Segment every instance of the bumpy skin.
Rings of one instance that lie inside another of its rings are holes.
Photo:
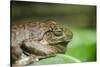
[[[56,24],[56,22],[54,21],[48,20],[50,21],[45,21],[37,22],[27,23],[18,25],[14,25],[12,28],[11,33],[12,31],[11,38],[12,36],[11,40],[12,38],[11,42],[12,40],[11,48],[12,58],[11,58],[14,63],[12,64],[17,65],[26,65],[32,62],[37,61],[39,60],[37,59],[44,58],[52,56],[55,56],[56,53],[64,53],[65,48],[67,44],[72,38],[73,35],[71,31],[70,31],[66,28],[64,28]]]

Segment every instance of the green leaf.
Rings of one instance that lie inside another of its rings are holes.
[[[54,57],[52,57],[41,60],[37,62],[30,64],[33,65],[39,65],[52,64],[59,64],[72,63],[79,62],[81,61],[71,56],[62,54],[58,54]]]
[[[69,43],[67,48],[66,49],[66,54],[68,54],[76,58],[77,58],[82,61],[96,61],[96,31],[94,30],[80,29],[82,30],[76,29],[78,30],[73,29],[72,30],[74,34],[73,40]]]

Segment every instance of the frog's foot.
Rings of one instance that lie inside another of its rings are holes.
[[[29,64],[33,62],[39,61],[38,57],[31,55],[32,56],[27,56],[17,61],[16,62],[13,66],[24,66]]]

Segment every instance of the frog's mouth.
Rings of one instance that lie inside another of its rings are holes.
[[[63,37],[61,38],[57,38],[50,40],[48,40],[48,43],[51,45],[55,45],[60,44],[64,45],[63,44],[65,45],[69,43],[72,39],[68,39]]]
[[[58,44],[58,42],[54,44],[49,44],[53,49],[55,53],[61,53],[65,53],[66,48],[69,42],[68,40],[67,42],[65,41],[63,42],[59,42]],[[55,52],[55,51],[56,51],[57,52]]]
[[[72,39],[73,35],[74,34],[70,33],[71,34],[63,32],[62,35],[58,36],[58,34],[54,35],[52,32],[51,35],[52,37],[51,38],[46,40],[48,43],[52,45],[52,44],[56,44],[67,43],[68,45],[68,41],[69,43]]]

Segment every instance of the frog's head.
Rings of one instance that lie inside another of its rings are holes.
[[[64,52],[65,48],[69,41],[70,42],[72,39],[73,35],[71,31],[69,29],[62,27],[61,26],[56,24],[56,22],[52,21],[48,21],[46,25],[48,25],[50,29],[45,33],[42,41],[43,44],[47,44],[53,46],[55,50],[56,48],[57,52]]]
[[[55,44],[63,42],[67,42],[71,41],[71,40],[73,36],[72,32],[68,29],[61,26],[57,24],[55,23],[57,22],[51,21],[48,22],[51,29],[50,31],[46,32],[45,37],[45,38],[49,43],[50,44]]]
[[[40,42],[41,44],[45,44],[52,47],[52,51],[56,53],[56,52],[59,53],[57,52],[61,53],[64,52],[65,49],[67,44],[69,44],[67,43],[71,41],[73,36],[72,32],[68,29],[60,26],[61,25],[56,24],[56,22],[54,21],[48,20],[50,21],[46,21],[46,24],[45,22],[46,27],[44,26],[47,30],[44,34],[42,40]]]

